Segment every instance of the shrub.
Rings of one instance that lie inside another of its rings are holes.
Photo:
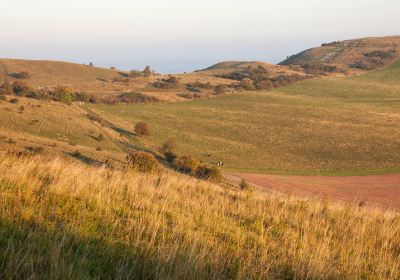
[[[250,188],[250,187],[246,180],[244,179],[242,179],[239,185],[240,190],[244,191],[245,190],[249,190]]]
[[[217,95],[218,95],[222,94],[226,92],[226,86],[221,84],[220,84],[216,86],[215,86],[214,90],[214,94]]]
[[[176,148],[176,142],[172,139],[170,139],[166,141],[162,146],[162,150],[164,153],[167,152],[174,152]]]
[[[54,91],[53,95],[55,99],[56,100],[65,103],[69,104],[75,100],[75,96],[73,92],[71,87],[67,86],[57,86],[55,90]]]
[[[195,158],[191,156],[183,156],[179,157],[176,157],[173,161],[173,167],[179,171],[185,173],[189,174],[193,174],[196,172],[195,171],[199,165],[199,161]]]
[[[134,128],[134,132],[139,135],[149,135],[150,133],[149,128],[147,124],[148,123],[143,122],[138,122],[135,126]]]
[[[150,67],[151,66],[146,66],[144,70],[143,69],[143,74],[145,78],[147,78],[151,76],[152,75],[152,71]]]
[[[24,72],[19,72],[11,74],[11,76],[17,79],[26,79],[30,77],[28,76],[30,76],[28,72],[22,71]]]
[[[129,72],[129,76],[133,78],[139,77],[143,76],[143,72],[136,70],[132,70]]]
[[[6,101],[6,96],[4,95],[0,95],[0,101]]]
[[[119,95],[118,97],[118,101],[120,102],[127,103],[146,103],[157,102],[160,100],[159,99],[153,96],[151,96],[138,92],[127,92],[129,93],[124,93]]]
[[[151,154],[141,151],[137,151],[139,152],[133,152],[128,154],[127,157],[127,161],[129,166],[133,169],[139,172],[148,173],[153,173],[158,171],[159,167],[158,162],[155,157]]]
[[[14,83],[13,81],[12,87],[13,93],[18,96],[22,96],[26,94],[30,91],[30,88],[25,82],[21,81],[15,81]]]
[[[206,165],[201,165],[197,167],[195,171],[195,176],[200,179],[214,181],[212,182],[218,183],[222,181],[222,175],[220,171],[217,167],[213,166],[214,167],[210,167]]]
[[[82,92],[78,92],[76,93],[75,94],[75,100],[78,101],[85,102],[89,102],[91,97],[92,96],[90,96],[87,94]]]
[[[16,104],[20,101],[19,100],[18,98],[12,98],[11,100],[10,98],[10,103]]]
[[[169,164],[173,164],[174,160],[178,157],[177,156],[174,152],[168,152],[170,151],[166,152],[165,151],[164,155],[167,163]]]
[[[246,90],[252,90],[254,89],[254,85],[253,81],[249,78],[244,78],[240,83],[240,87]]]
[[[168,89],[172,89],[177,87],[179,83],[179,78],[175,77],[176,76],[169,75],[168,79],[162,79],[152,83],[152,86],[156,88],[165,90]]]
[[[2,86],[0,86],[0,95],[13,95],[14,93],[12,85],[11,86],[8,82],[4,82]]]

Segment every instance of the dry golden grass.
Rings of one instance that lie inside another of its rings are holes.
[[[240,192],[235,187],[213,185],[169,172],[153,175],[144,175],[97,168],[59,159],[29,158],[18,158],[1,152],[0,166],[0,277],[4,279],[138,279],[363,279],[400,279],[400,213],[364,208],[336,205],[293,197],[269,196],[256,192]]]

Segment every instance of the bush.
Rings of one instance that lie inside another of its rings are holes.
[[[177,155],[173,152],[165,152],[164,155],[167,163],[171,165],[177,157]]]
[[[220,171],[217,167],[213,166],[214,167],[210,167],[206,165],[201,165],[197,167],[195,171],[195,176],[200,179],[213,181],[213,182],[217,183],[221,182],[223,177]]]
[[[13,81],[12,87],[13,93],[18,96],[22,96],[28,93],[31,89],[25,82],[21,81],[15,81],[14,83]]]
[[[61,102],[69,104],[75,100],[75,96],[73,92],[71,87],[67,86],[57,86],[55,90],[54,91],[53,95],[56,101],[61,101]]]
[[[24,72],[20,72],[11,74],[11,76],[17,79],[26,79],[30,77],[28,76],[30,76],[28,72],[22,71]]]
[[[7,82],[5,82],[0,88],[0,95],[13,95],[14,93],[12,85],[11,85]]]
[[[148,123],[143,122],[138,122],[135,126],[134,128],[134,132],[139,135],[149,135],[150,133],[149,128],[147,124]]]
[[[174,152],[176,148],[176,142],[172,139],[170,139],[165,142],[164,143],[162,146],[162,150],[164,153],[167,152]]]
[[[148,173],[153,173],[158,171],[159,170],[159,166],[158,162],[155,157],[151,154],[142,151],[138,151],[138,152],[129,153],[127,156],[127,161],[129,166],[133,169],[139,172]]]
[[[249,190],[250,188],[250,187],[246,180],[244,179],[242,179],[239,185],[240,190],[245,191],[245,190]]]
[[[152,71],[150,67],[151,66],[146,66],[144,70],[143,69],[143,74],[145,78],[147,78],[151,76],[152,75]]]
[[[225,93],[227,89],[225,85],[220,84],[216,86],[215,86],[214,90],[214,94],[217,95],[219,95]]]
[[[138,92],[127,92],[129,93],[124,93],[119,95],[118,98],[118,102],[129,103],[144,103],[159,102],[159,99],[153,96],[151,96]]]
[[[254,90],[255,87],[254,86],[253,80],[252,80],[249,78],[243,78],[245,79],[241,80],[240,84],[239,84],[241,88],[245,89],[246,90]]]
[[[156,88],[165,90],[168,89],[172,89],[177,87],[179,83],[179,78],[171,75],[167,78],[169,79],[162,79],[152,83],[152,86]]]
[[[85,102],[89,102],[91,97],[92,96],[90,96],[87,94],[82,92],[78,92],[76,93],[75,94],[75,100],[78,101]]]
[[[10,98],[10,103],[17,104],[19,101],[19,99],[15,98],[11,99]]]
[[[173,161],[173,167],[177,170],[184,173],[189,174],[195,174],[195,171],[199,165],[199,161],[195,158],[191,156],[182,156],[180,157],[176,157]]]
[[[129,76],[132,78],[142,77],[143,76],[143,72],[136,70],[132,70],[129,72]]]

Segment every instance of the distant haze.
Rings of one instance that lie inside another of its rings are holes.
[[[123,69],[141,69],[148,64],[160,72],[176,73],[204,68],[221,61],[230,60],[261,60],[276,63],[299,51],[331,41],[373,36],[400,35],[400,0],[394,0],[281,0],[277,1],[261,0],[151,0],[143,1],[125,0],[15,0],[3,2],[0,7],[1,38],[0,43],[0,57],[16,58],[63,60],[84,63],[92,61],[95,65],[108,67],[113,66]]]

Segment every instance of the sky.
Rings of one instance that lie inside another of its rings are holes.
[[[400,35],[400,0],[392,0],[245,0],[106,0],[0,0],[0,57],[13,58],[61,60],[82,63],[93,62],[96,66],[115,67],[126,70],[143,68],[147,65],[162,73],[188,72],[205,68],[218,62],[230,60],[259,60],[277,63],[289,56],[305,49],[321,45],[321,43],[339,40],[375,36]]]

